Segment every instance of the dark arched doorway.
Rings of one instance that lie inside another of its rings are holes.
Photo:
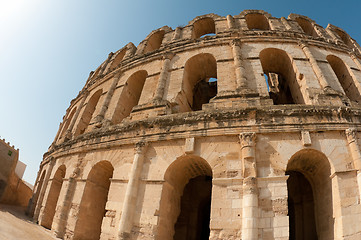
[[[212,178],[208,176],[199,176],[189,180],[188,184],[184,188],[183,194],[181,198],[181,211],[179,215],[176,223],[174,227],[175,231],[174,240],[198,240],[209,239],[209,235],[210,231],[209,228],[210,214],[211,196],[212,182]]]
[[[330,177],[331,168],[328,158],[322,153],[313,149],[305,149],[298,152],[292,156],[287,165],[286,173],[289,177],[287,182],[288,194],[288,202],[289,228],[290,240],[325,240],[334,239],[334,224],[333,215],[332,192],[332,185]]]
[[[287,181],[288,197],[288,205],[289,227],[289,240],[318,240],[317,236],[315,219],[314,210],[314,201],[312,189],[311,185],[304,175],[297,171],[289,171],[285,173],[290,176]]]
[[[212,181],[212,170],[207,161],[197,156],[185,156],[177,159],[170,165],[165,173],[160,205],[157,240],[190,240],[209,239],[210,229],[209,227],[210,219]]]

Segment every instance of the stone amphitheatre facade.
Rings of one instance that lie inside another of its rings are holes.
[[[325,29],[307,17],[291,13],[287,18],[276,18],[263,11],[246,10],[237,15],[224,17],[213,14],[196,17],[185,26],[172,29],[166,26],[153,31],[136,47],[131,43],[109,56],[89,77],[84,87],[70,104],[52,144],[41,163],[29,211],[40,225],[50,229],[61,239],[155,239],[159,240],[228,239],[309,239],[361,239],[361,154],[359,144],[361,121],[361,47],[343,30],[330,24]]]

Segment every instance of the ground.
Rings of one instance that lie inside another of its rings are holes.
[[[24,214],[24,209],[20,207],[5,205],[0,204],[0,240],[43,240],[59,239],[52,236],[50,231],[32,222],[31,219]]]

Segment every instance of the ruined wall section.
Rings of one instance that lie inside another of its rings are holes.
[[[291,14],[286,18],[276,18],[261,10],[245,10],[238,15],[225,17],[211,14],[196,17],[186,25],[172,29],[166,26],[152,31],[137,47],[130,43],[114,53],[110,53],[107,58],[89,77],[84,87],[70,104],[56,137],[41,163],[30,212],[41,225],[51,229],[59,237],[65,239],[78,239],[90,225],[99,230],[99,239],[173,239],[182,193],[181,187],[194,176],[212,177],[212,187],[210,213],[210,239],[289,239],[290,233],[287,181],[292,171],[301,172],[310,182],[315,192],[316,228],[319,239],[356,239],[360,237],[361,227],[353,223],[360,222],[361,158],[359,143],[361,88],[361,58],[359,45],[343,30],[331,25],[325,29],[306,16]],[[104,205],[104,214],[96,221],[86,221],[84,207],[91,203],[91,193],[98,193],[91,187],[97,185],[107,190]],[[53,216],[47,215],[46,209],[52,209]],[[202,109],[194,108],[196,101]]]

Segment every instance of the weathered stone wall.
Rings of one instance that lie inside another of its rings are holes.
[[[1,163],[0,172],[0,203],[15,205],[26,207],[27,206],[32,195],[32,189],[22,181],[21,177],[16,174],[15,170],[18,163],[19,149],[15,149],[14,146],[10,146],[10,143],[5,141],[4,139],[0,139],[0,165]]]
[[[63,239],[83,239],[88,232],[88,239],[174,239],[195,239],[203,234],[210,235],[209,239],[312,239],[317,235],[318,239],[359,239],[361,235],[361,207],[360,203],[361,175],[361,155],[359,143],[361,88],[361,48],[346,32],[330,24],[325,30],[309,18],[295,14],[278,19],[263,11],[247,10],[235,16],[222,17],[212,14],[197,17],[186,26],[173,29],[166,26],[152,32],[136,47],[130,43],[115,53],[111,53],[98,69],[91,73],[84,87],[70,105],[52,145],[42,161],[34,191],[32,210],[34,219]],[[182,199],[183,194],[190,181],[200,176],[213,180],[211,198],[197,207],[191,205],[201,202],[196,192],[185,196],[194,196],[194,201]],[[200,99],[193,91],[201,81],[217,86],[217,95],[202,105],[202,110],[194,111],[194,104]],[[303,175],[312,190],[307,199],[300,199],[287,179],[295,173]],[[190,222],[202,215],[202,222],[187,225],[179,216],[188,216]],[[200,209],[196,217],[184,213],[185,209]]]

